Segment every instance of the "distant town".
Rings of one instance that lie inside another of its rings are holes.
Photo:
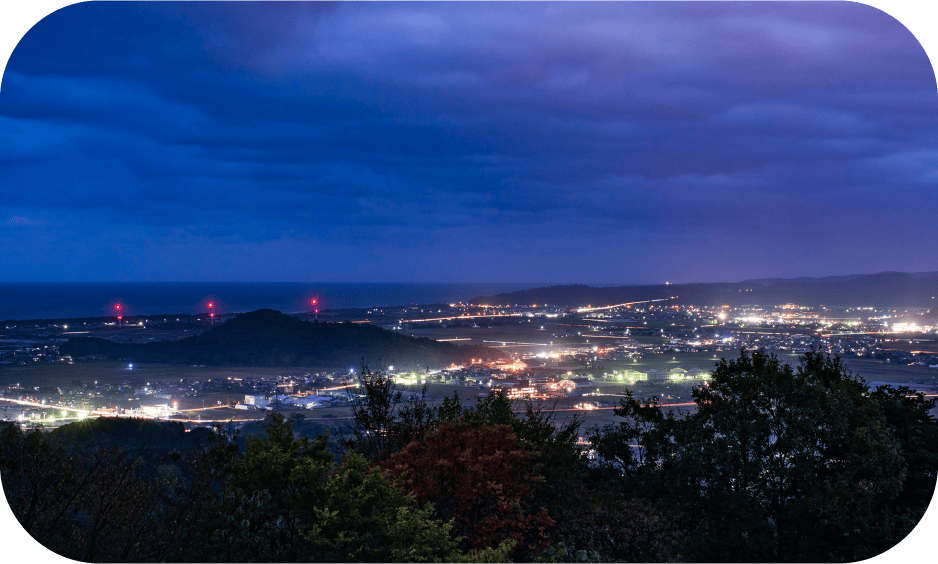
[[[465,400],[501,389],[511,399],[540,402],[562,412],[578,413],[596,423],[604,423],[627,389],[642,397],[656,396],[676,410],[693,408],[689,393],[694,386],[706,386],[714,364],[722,358],[733,358],[741,348],[766,350],[796,367],[799,356],[813,349],[839,357],[872,388],[882,384],[903,385],[932,397],[938,392],[938,321],[928,308],[825,307],[794,304],[703,307],[676,303],[665,297],[623,304],[592,304],[577,309],[545,304],[439,304],[378,308],[311,311],[294,315],[310,322],[345,322],[374,325],[399,334],[450,343],[482,345],[502,352],[502,358],[435,365],[381,365],[378,358],[347,366],[272,367],[145,364],[60,354],[60,346],[72,337],[95,337],[118,343],[142,343],[177,340],[210,331],[236,316],[214,314],[4,322],[0,327],[0,418],[24,426],[55,426],[89,417],[137,417],[180,421],[190,426],[261,420],[269,409],[302,414],[308,418],[337,423],[349,417],[349,405],[357,399],[358,375],[363,368],[388,374],[408,395],[418,395],[425,384],[431,402],[456,393]]]

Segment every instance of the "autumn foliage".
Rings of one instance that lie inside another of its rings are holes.
[[[532,484],[540,479],[531,472],[532,453],[524,449],[508,425],[481,426],[463,422],[455,423],[445,422],[422,440],[413,440],[401,451],[395,453],[380,464],[382,468],[399,479],[399,484],[407,493],[413,493],[418,504],[433,503],[435,518],[454,522],[454,533],[465,537],[468,548],[479,549],[497,545],[506,538],[517,540],[516,557],[526,553],[534,554],[550,545],[545,533],[554,523],[543,508],[529,507],[528,500]]]

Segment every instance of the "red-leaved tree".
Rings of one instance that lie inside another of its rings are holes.
[[[433,502],[434,517],[446,521],[453,520],[455,534],[465,537],[469,547],[477,549],[496,546],[507,537],[518,540],[514,557],[533,556],[550,545],[544,532],[555,524],[543,508],[530,507],[528,501],[532,483],[540,478],[531,474],[531,454],[523,448],[508,425],[479,425],[445,422],[421,441],[415,440],[380,464],[382,469],[398,479],[404,490],[414,494],[418,504]]]

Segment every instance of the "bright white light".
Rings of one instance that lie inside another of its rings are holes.
[[[129,363],[128,365],[128,369],[131,370],[133,370],[134,366],[133,363]]]

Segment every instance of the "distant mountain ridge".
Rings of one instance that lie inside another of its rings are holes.
[[[493,348],[476,345],[459,346],[430,339],[410,337],[367,324],[343,323],[311,323],[273,310],[263,309],[243,314],[198,335],[178,340],[141,344],[124,344],[96,338],[71,338],[60,346],[60,354],[76,357],[98,356],[113,360],[156,363],[255,366],[295,366],[340,367],[359,366],[363,360],[372,367],[391,365],[405,367],[419,367],[460,362],[470,358],[494,359],[504,355]]]
[[[810,306],[818,305],[856,307],[934,307],[938,302],[938,272],[905,273],[899,272],[883,272],[875,274],[786,279],[755,279],[738,282],[665,284],[635,286],[593,287],[582,284],[551,286],[475,298],[469,303],[496,305],[549,304],[572,308],[610,305],[635,301],[669,298],[669,303],[703,305],[744,305],[749,304],[772,305],[788,303]]]
[[[914,279],[934,278],[938,278],[938,271],[932,272],[905,273],[897,271],[886,271],[876,274],[859,274],[819,277],[799,277],[787,279],[783,278],[749,279],[740,283],[759,283],[763,284],[785,282],[796,282],[815,283],[838,282],[859,279],[866,277],[886,275],[907,275]]]

